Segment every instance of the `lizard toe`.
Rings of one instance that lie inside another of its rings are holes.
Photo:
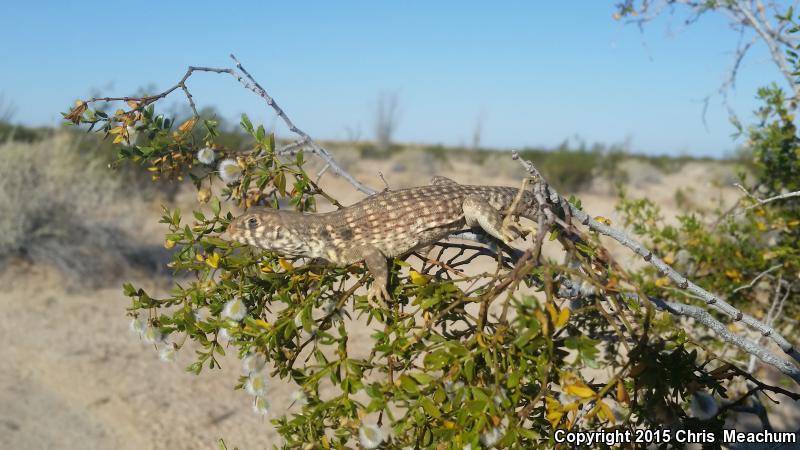
[[[367,295],[367,300],[370,306],[376,309],[383,309],[387,308],[386,303],[390,298],[385,286],[376,284],[373,284],[369,289]]]

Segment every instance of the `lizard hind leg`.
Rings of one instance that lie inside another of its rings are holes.
[[[478,195],[469,195],[464,200],[462,206],[466,223],[470,227],[478,226],[492,236],[508,244],[522,234],[520,230],[510,223],[510,221],[504,221],[500,212],[490,205],[487,200]]]
[[[386,302],[391,301],[391,296],[388,292],[387,288],[388,280],[388,268],[386,256],[378,249],[372,246],[367,246],[362,253],[367,269],[373,275],[373,282],[367,293],[367,301],[374,309],[383,309],[387,308]]]

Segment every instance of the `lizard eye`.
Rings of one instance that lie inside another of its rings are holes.
[[[257,226],[258,226],[258,219],[255,217],[250,217],[246,222],[249,227],[253,228]]]

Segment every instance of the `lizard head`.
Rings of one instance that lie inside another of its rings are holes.
[[[297,254],[297,246],[298,240],[291,227],[299,213],[268,209],[253,209],[231,221],[227,229],[220,237],[223,239],[253,246],[287,255]]]
[[[219,236],[223,239],[246,244],[259,246],[263,242],[268,230],[269,220],[265,220],[265,214],[261,212],[249,212],[232,220],[224,233]]]

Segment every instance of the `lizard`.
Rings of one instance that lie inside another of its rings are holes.
[[[462,185],[446,177],[435,176],[429,185],[397,190],[387,190],[370,196],[352,205],[332,212],[312,213],[261,208],[253,208],[231,221],[221,237],[226,240],[238,242],[274,252],[282,256],[321,259],[340,267],[363,261],[374,280],[367,292],[367,300],[371,306],[378,307],[374,300],[382,302],[392,299],[387,290],[388,278],[388,260],[431,245],[464,228],[478,228],[495,238],[508,243],[520,235],[519,229],[503,219],[503,214],[510,208],[519,192],[518,188],[496,186]],[[535,220],[540,209],[532,192],[524,190],[512,215]]]

